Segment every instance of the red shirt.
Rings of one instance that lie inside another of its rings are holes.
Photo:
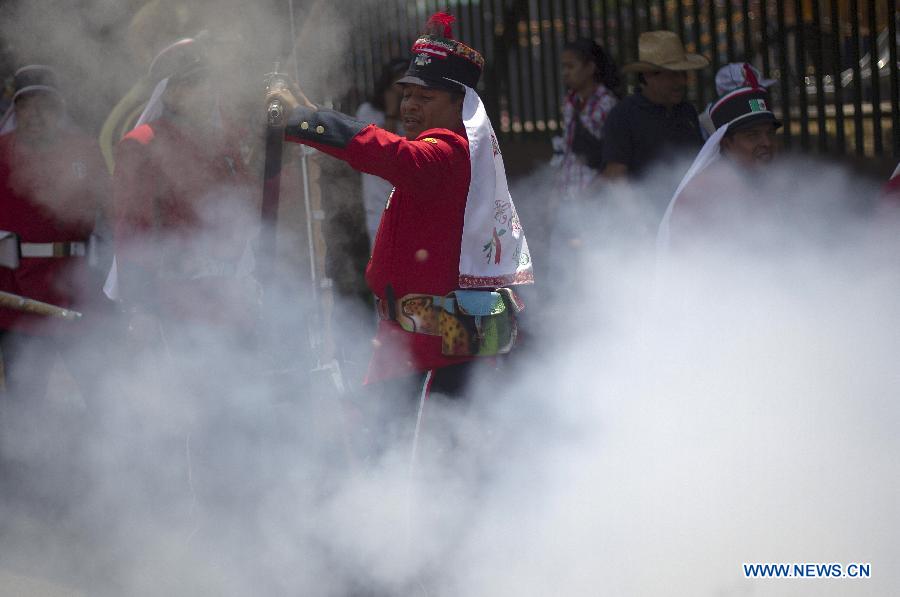
[[[124,300],[153,304],[164,316],[218,323],[240,323],[252,314],[241,307],[250,297],[246,282],[234,279],[233,271],[245,251],[250,228],[242,216],[258,213],[258,193],[252,190],[237,145],[223,139],[201,143],[166,118],[136,128],[124,137],[117,147],[113,191],[117,264]],[[125,282],[129,275],[134,279],[143,278],[149,282],[139,289],[143,296],[128,296],[136,289]]]
[[[99,212],[105,207],[108,188],[108,176],[96,141],[74,130],[62,130],[52,144],[45,147],[32,147],[22,142],[15,131],[0,137],[0,230],[16,232],[23,243],[88,242]],[[86,257],[49,257],[45,258],[22,258],[19,268],[12,270],[0,267],[0,289],[63,307],[84,311],[86,315],[102,301],[99,277],[91,273]],[[77,324],[0,308],[0,328],[43,334],[69,333],[83,329],[84,321]]]
[[[287,137],[291,140],[305,143],[346,162],[356,169],[388,180],[395,188],[385,207],[366,273],[367,283],[377,297],[386,298],[385,289],[390,283],[397,299],[409,293],[445,295],[457,288],[462,231],[471,173],[468,143],[465,133],[442,129],[427,130],[411,141],[370,124],[364,128],[343,148],[319,144],[306,139]],[[441,337],[406,332],[395,321],[381,321],[374,342],[375,348],[366,378],[367,383],[460,363],[472,358],[446,357],[441,354]]]

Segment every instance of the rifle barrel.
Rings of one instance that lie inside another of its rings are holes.
[[[33,299],[11,293],[0,291],[0,306],[24,312],[51,317],[56,317],[73,321],[82,318],[82,313]]]

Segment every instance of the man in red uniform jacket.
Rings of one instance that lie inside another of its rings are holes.
[[[258,207],[237,143],[232,143],[220,121],[214,124],[215,91],[208,62],[198,42],[189,38],[173,44],[159,55],[151,67],[151,74],[159,82],[153,98],[136,126],[116,147],[116,167],[113,180],[113,198],[116,251],[115,283],[107,282],[107,292],[121,299],[132,318],[132,325],[151,335],[158,322],[191,322],[246,331],[253,322],[253,312],[249,307],[257,288],[249,273],[247,220]]]
[[[219,514],[252,507],[247,496],[257,488],[255,473],[262,467],[250,467],[247,453],[239,466],[235,451],[223,447],[245,444],[222,439],[222,435],[243,433],[259,421],[238,407],[242,380],[256,372],[254,360],[238,350],[253,346],[258,288],[249,249],[251,223],[259,224],[258,194],[247,173],[238,146],[229,135],[218,107],[217,80],[201,40],[185,38],[163,50],[151,64],[150,75],[158,84],[136,127],[116,145],[113,197],[116,259],[104,290],[121,302],[128,321],[129,347],[135,351],[133,363],[138,371],[142,363],[156,364],[159,376],[175,383],[162,385],[172,416],[145,421],[157,441],[159,459],[171,465],[142,471],[149,483],[173,488],[172,500],[164,506],[179,516],[197,516],[191,522],[205,535],[230,526],[222,524]],[[149,501],[137,504],[134,511],[162,526],[171,514]],[[134,386],[122,401],[139,404],[155,392]],[[222,538],[222,554],[233,545]]]
[[[0,341],[6,390],[0,400],[0,454],[11,461],[35,463],[36,452],[27,446],[40,445],[41,459],[56,460],[50,442],[64,452],[71,451],[61,443],[73,421],[63,416],[69,409],[55,409],[45,400],[55,360],[61,357],[88,407],[98,397],[97,374],[103,360],[97,353],[104,347],[96,342],[87,346],[89,332],[96,332],[105,308],[99,273],[88,266],[88,243],[100,212],[105,208],[108,179],[96,141],[76,129],[66,118],[64,101],[57,88],[53,70],[43,66],[28,66],[16,72],[14,102],[4,119],[11,131],[0,136],[0,229],[17,233],[21,242],[21,260],[18,269],[0,268],[0,289],[85,313],[80,321],[55,320],[0,307]],[[0,483],[7,488],[20,486],[25,480],[5,478]],[[85,431],[79,426],[71,435],[81,437]]]
[[[19,70],[15,78],[16,93],[10,118],[16,125],[12,131],[0,137],[0,229],[17,233],[21,242],[21,264],[16,270],[0,268],[0,289],[64,307],[84,311],[87,316],[80,322],[52,320],[7,309],[0,309],[0,329],[4,330],[2,343],[7,387],[12,392],[37,396],[45,393],[50,360],[41,366],[18,366],[16,360],[28,345],[44,357],[67,350],[85,334],[102,297],[98,280],[88,265],[88,243],[97,218],[105,207],[108,182],[96,142],[66,121],[64,102],[56,87],[54,71],[42,66],[30,66]]]
[[[413,45],[413,58],[406,76],[397,81],[404,91],[400,111],[406,138],[332,110],[318,109],[301,95],[302,106],[288,92],[274,93],[292,109],[285,133],[288,140],[305,144],[345,161],[359,171],[378,176],[395,185],[386,204],[366,274],[367,282],[385,311],[377,332],[366,383],[390,380],[425,381],[425,387],[451,395],[462,391],[472,357],[443,355],[441,336],[405,331],[391,313],[397,299],[413,294],[441,297],[461,287],[487,288],[532,282],[529,254],[507,187],[499,158],[499,147],[475,90],[484,62],[476,51],[450,37],[450,15],[436,15],[429,21],[427,32]],[[492,235],[488,226],[478,246],[494,270],[467,266],[474,258],[466,241],[467,230],[478,217],[473,205],[476,189],[483,189],[488,179],[497,196],[478,195],[491,205],[488,224],[495,224]],[[470,141],[479,137],[482,153],[477,155]],[[480,179],[473,180],[473,168],[478,168]],[[507,238],[513,246],[503,244]]]

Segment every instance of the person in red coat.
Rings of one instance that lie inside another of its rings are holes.
[[[108,182],[97,143],[72,125],[66,118],[65,103],[56,85],[55,73],[48,67],[33,64],[16,72],[14,103],[4,118],[8,132],[0,136],[0,229],[17,233],[21,243],[21,262],[17,269],[0,268],[0,290],[84,312],[85,316],[81,321],[56,320],[0,307],[0,326],[6,385],[10,395],[37,399],[45,394],[53,355],[67,355],[85,336],[103,309],[99,276],[89,266],[89,242],[97,220],[107,205]],[[76,378],[83,378],[84,367],[68,367]],[[39,362],[23,361],[28,355],[39,355]]]
[[[397,83],[404,89],[400,110],[405,137],[334,111],[316,108],[299,92],[301,105],[290,92],[274,92],[268,99],[280,98],[291,110],[285,133],[287,140],[306,144],[346,162],[359,171],[384,178],[394,186],[385,206],[366,273],[367,283],[376,296],[382,317],[377,331],[366,382],[395,382],[416,388],[417,397],[434,390],[449,396],[463,393],[474,357],[448,351],[448,336],[437,335],[436,327],[414,309],[435,307],[450,293],[472,289],[492,290],[505,286],[533,283],[531,260],[523,230],[509,194],[499,145],[481,101],[475,90],[484,62],[479,52],[451,38],[450,15],[438,14],[430,19],[425,32],[413,45],[409,70]]]
[[[16,269],[0,268],[0,290],[83,312],[84,316],[78,321],[53,319],[0,307],[0,350],[2,354],[4,391],[0,395],[0,484],[2,499],[40,507],[42,515],[70,506],[84,488],[85,478],[77,458],[94,432],[91,422],[103,393],[99,382],[107,345],[97,339],[103,336],[107,303],[101,294],[102,277],[89,264],[89,241],[106,205],[108,180],[97,142],[77,129],[67,118],[64,101],[56,84],[54,71],[44,66],[29,66],[16,72],[14,102],[2,120],[5,133],[0,136],[0,229],[19,236],[21,259]],[[77,387],[74,395],[48,396],[50,374],[60,361]]]
[[[207,58],[198,41],[185,38],[162,51],[151,67],[151,74],[158,83],[153,97],[133,130],[120,141],[116,149],[116,167],[113,179],[113,201],[116,262],[106,286],[107,294],[121,301],[132,319],[131,328],[151,335],[159,322],[177,325],[187,322],[247,332],[255,320],[247,302],[253,302],[257,286],[250,273],[248,219],[258,218],[258,203],[237,144],[229,136],[217,115],[214,84]]]
[[[258,195],[218,105],[218,83],[203,41],[191,37],[172,44],[158,55],[149,69],[157,88],[135,127],[116,145],[113,184],[115,263],[103,289],[120,303],[127,320],[129,361],[124,367],[139,370],[148,363],[172,385],[162,384],[173,416],[154,418],[144,423],[157,440],[159,459],[171,465],[142,471],[149,483],[172,488],[172,500],[161,510],[151,501],[132,505],[133,511],[159,525],[168,524],[171,509],[206,536],[224,528],[218,514],[252,507],[245,499],[258,488],[255,474],[261,467],[249,466],[246,453],[238,466],[236,450],[223,449],[223,445],[245,445],[223,442],[222,434],[256,432],[260,417],[240,408],[244,380],[259,373],[248,348],[255,348],[258,289],[249,242],[261,216]],[[153,397],[154,388],[130,387],[123,399],[127,409]],[[125,454],[141,463],[142,454]],[[232,545],[222,540],[223,552]]]

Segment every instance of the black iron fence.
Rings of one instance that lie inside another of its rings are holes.
[[[714,76],[717,69],[728,62],[749,61],[778,83],[771,89],[776,109],[784,123],[783,144],[796,149],[839,155],[900,157],[900,119],[898,91],[898,21],[896,0],[599,0],[356,0],[354,33],[361,38],[351,59],[359,86],[350,99],[358,102],[373,85],[381,64],[395,56],[404,56],[430,14],[443,9],[457,15],[456,36],[484,53],[487,63],[480,91],[501,134],[519,136],[553,135],[559,130],[563,89],[559,65],[563,43],[580,36],[592,37],[606,47],[621,66],[636,59],[638,35],[645,30],[668,29],[677,32],[689,50],[709,57],[712,66],[691,76],[689,96],[701,110],[715,96]]]

